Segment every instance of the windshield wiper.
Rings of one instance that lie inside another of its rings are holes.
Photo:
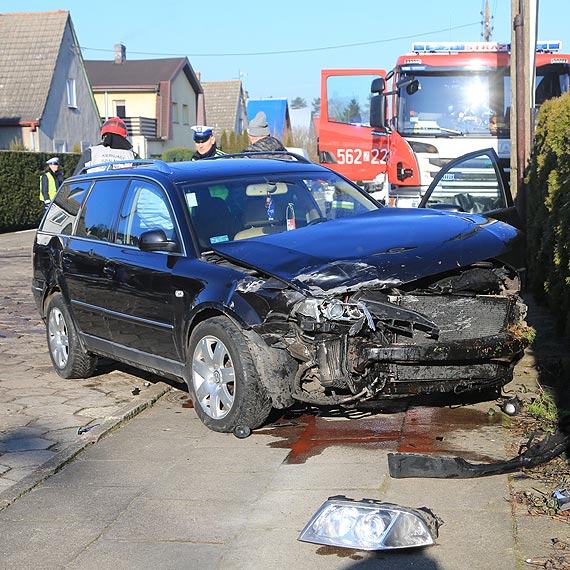
[[[414,135],[423,136],[427,135],[439,137],[464,136],[465,134],[463,131],[445,128],[438,125],[439,126],[434,126],[424,127],[410,131],[411,130],[405,130],[400,133],[403,135]]]
[[[449,135],[456,136],[464,136],[465,133],[463,131],[451,129],[448,129],[444,127],[439,127],[438,125],[438,129],[443,133],[445,133],[445,135],[441,134],[437,134],[436,136],[445,136]]]

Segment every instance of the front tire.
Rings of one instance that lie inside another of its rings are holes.
[[[77,332],[68,309],[61,295],[56,293],[49,301],[46,316],[46,329],[48,346],[52,363],[56,371],[61,377],[69,379],[74,378],[87,378],[94,372],[97,362],[97,357],[84,351],[80,344]]]
[[[215,317],[197,324],[190,337],[187,359],[187,381],[196,412],[201,421],[210,429],[221,432],[231,432],[238,426],[254,429],[263,424],[271,413],[272,403],[260,380],[244,335],[238,327],[229,319],[221,317]]]

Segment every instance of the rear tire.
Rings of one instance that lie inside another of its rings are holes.
[[[214,317],[198,324],[191,334],[188,349],[186,370],[187,382],[197,415],[208,428],[221,432],[232,432],[237,427],[257,428],[267,420],[272,408],[272,402],[261,382],[245,337],[241,330],[229,319],[221,317]]]
[[[46,316],[46,329],[48,346],[52,363],[56,371],[61,377],[69,379],[74,378],[87,378],[94,372],[97,362],[97,357],[84,351],[79,341],[78,334],[68,309],[61,295],[56,293],[49,301]]]

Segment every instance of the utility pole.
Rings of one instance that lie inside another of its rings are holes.
[[[524,178],[525,170],[532,149],[534,128],[534,93],[535,71],[536,34],[538,7],[538,0],[511,0],[512,21],[513,25],[511,39],[511,107],[510,122],[511,144],[511,192],[517,199],[517,205],[522,218],[526,219],[526,195],[524,185]]]
[[[489,42],[491,38],[492,30],[490,25],[490,21],[489,4],[488,0],[485,0],[484,12],[482,15],[484,16],[483,25],[483,30],[482,34],[484,42]]]

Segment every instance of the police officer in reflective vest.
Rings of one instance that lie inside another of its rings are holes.
[[[204,125],[196,125],[191,127],[194,132],[194,140],[196,147],[196,151],[192,156],[191,160],[193,161],[212,157],[223,156],[225,153],[217,148],[215,136],[212,128]]]
[[[74,175],[79,174],[82,169],[86,168],[90,171],[103,170],[103,168],[89,168],[90,165],[127,160],[131,160],[139,157],[132,149],[132,145],[127,139],[127,129],[123,120],[118,117],[114,117],[105,121],[101,129],[101,133],[102,141],[98,144],[87,148],[82,154],[78,164],[74,171]]]
[[[46,209],[50,204],[63,181],[63,175],[59,169],[59,160],[57,157],[53,157],[46,162],[47,166],[46,170],[42,174],[40,178],[40,186],[39,199],[44,202]]]

